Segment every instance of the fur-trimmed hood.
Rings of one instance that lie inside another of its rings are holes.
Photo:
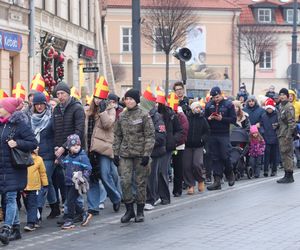
[[[11,123],[15,123],[16,124],[22,122],[22,121],[26,123],[27,124],[29,123],[29,119],[27,115],[22,111],[17,111],[13,113],[9,119],[10,124]]]

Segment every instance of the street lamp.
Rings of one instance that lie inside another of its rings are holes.
[[[299,94],[300,89],[300,85],[298,77],[298,73],[297,54],[297,32],[298,12],[298,4],[297,0],[293,0],[293,23],[292,42],[292,57],[291,74],[291,78],[290,87],[297,90],[299,96],[300,92]],[[280,2],[286,3],[291,1],[285,0],[280,0]]]

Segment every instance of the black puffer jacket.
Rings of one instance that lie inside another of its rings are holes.
[[[201,114],[195,114],[191,112],[188,113],[189,128],[188,135],[186,143],[185,142],[186,147],[192,148],[196,148],[203,147],[206,140],[209,134],[209,126],[207,121],[203,115]]]
[[[155,144],[152,152],[151,157],[159,157],[165,154],[166,152],[166,130],[164,122],[161,115],[158,112],[155,108],[151,110],[150,111],[149,113],[152,119],[154,125],[155,131]]]
[[[54,146],[66,146],[65,144],[68,136],[72,134],[76,134],[80,137],[82,146],[84,143],[84,135],[85,119],[85,115],[84,110],[81,104],[78,100],[71,96],[71,101],[66,107],[63,114],[60,105],[57,105],[54,110],[53,115],[54,141]]]
[[[28,118],[26,114],[20,111],[15,111],[12,115],[7,123],[0,123],[0,187],[0,194],[2,194],[11,191],[16,191],[23,190],[27,183],[27,168],[17,168],[12,165],[11,160],[10,148],[7,143],[8,137],[12,128],[16,125],[16,130],[13,139],[17,142],[18,148],[24,151],[32,151],[36,148],[38,144],[33,133],[31,128],[29,124]]]

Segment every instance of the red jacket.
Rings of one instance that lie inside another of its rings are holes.
[[[181,113],[177,113],[177,115],[179,122],[183,129],[183,133],[179,144],[177,145],[181,145],[186,143],[188,134],[189,128],[189,124],[188,120],[186,116],[183,112],[179,112]]]

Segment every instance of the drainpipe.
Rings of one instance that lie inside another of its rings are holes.
[[[235,54],[234,56],[235,48],[235,23],[236,17],[236,13],[234,10],[234,14],[232,18],[232,53],[231,57],[232,71],[231,80],[232,78],[232,94],[234,94],[235,90],[235,83],[234,85],[235,81]]]
[[[29,20],[30,24],[29,30],[30,28],[29,39],[29,81],[28,86],[34,74],[34,70],[35,52],[35,0],[30,0],[30,13]]]

